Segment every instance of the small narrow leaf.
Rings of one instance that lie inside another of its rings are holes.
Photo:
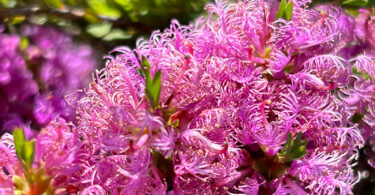
[[[281,0],[279,7],[279,9],[276,15],[276,19],[281,18],[283,17],[286,4],[286,0]]]
[[[13,133],[14,141],[16,152],[17,155],[19,159],[23,159],[22,156],[22,151],[26,141],[23,130],[19,128],[15,128],[17,129],[14,129]]]
[[[290,132],[288,135],[287,141],[285,147],[286,151],[286,155],[290,155],[288,154],[290,153],[293,142],[292,134]]]
[[[145,94],[148,101],[151,107],[151,108],[155,108],[156,106],[156,102],[155,104],[154,99],[151,93],[146,89]]]
[[[137,69],[136,70],[141,74],[139,75],[144,76],[146,85],[145,92],[146,97],[152,109],[155,109],[159,103],[161,88],[161,70],[158,70],[155,74],[153,79],[151,76],[150,70],[151,66],[147,59],[143,56],[142,57],[141,70]]]
[[[286,5],[284,13],[285,15],[285,19],[288,21],[290,21],[292,16],[293,8],[293,2],[292,0]]]
[[[30,168],[34,160],[34,156],[35,140],[31,140],[31,141],[26,142],[23,147],[22,155],[26,165],[28,165]]]
[[[288,137],[283,149],[280,153],[280,159],[284,162],[286,162],[296,160],[302,158],[306,153],[306,148],[307,142],[306,140],[302,140],[302,133],[299,132],[296,136],[294,140],[293,140],[291,132],[290,134],[289,132]]]
[[[137,68],[135,68],[138,74],[144,79],[145,79],[145,75],[143,71],[142,70],[142,69],[135,67]]]
[[[362,77],[366,80],[370,80],[371,78],[372,77],[368,74],[366,74]]]
[[[161,86],[161,70],[158,70],[155,74],[153,80],[152,85],[153,83],[153,88],[152,90],[154,99],[156,103],[158,103],[160,98]]]
[[[152,81],[151,82],[151,78],[146,76],[146,97],[148,100],[150,104],[153,109],[158,105],[160,97],[161,87],[161,72],[160,70],[156,72]]]
[[[342,4],[347,6],[362,7],[366,6],[368,2],[367,0],[344,0]]]
[[[304,141],[305,142],[301,142],[301,144],[297,147],[294,148],[288,158],[291,160],[296,160],[302,158],[306,153],[306,142]]]
[[[142,56],[142,69],[143,71],[148,70],[151,68],[150,64],[146,58],[147,57]]]
[[[294,142],[297,144],[299,144],[301,141],[302,134],[300,133],[298,133],[296,137]]]
[[[360,71],[356,68],[354,68],[352,69],[353,73],[354,74],[366,80],[369,80],[371,78],[370,75],[364,72]]]
[[[358,69],[354,67],[355,68],[352,68],[353,73],[357,75],[361,75],[362,74],[359,70],[358,72]]]

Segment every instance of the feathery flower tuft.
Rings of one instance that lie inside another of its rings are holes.
[[[363,24],[358,18],[348,15],[340,8],[330,5],[308,8],[309,1],[295,0],[287,2],[248,0],[236,2],[218,0],[215,4],[206,5],[207,16],[202,16],[192,25],[182,26],[176,21],[172,21],[171,26],[163,32],[155,31],[148,40],[140,39],[134,51],[125,47],[115,48],[116,56],[108,56],[106,67],[94,74],[93,80],[83,96],[72,102],[78,115],[77,125],[71,124],[62,119],[53,120],[37,137],[35,161],[32,168],[43,170],[47,178],[51,178],[50,187],[56,192],[83,194],[314,194],[352,194],[352,188],[361,178],[353,169],[359,154],[358,150],[366,143],[374,143],[374,112],[373,63],[370,33],[353,30],[354,26]],[[359,47],[361,55],[353,56],[353,44]],[[353,122],[355,114],[363,116]],[[16,152],[9,149],[7,154],[11,156]],[[22,173],[8,173],[22,177]],[[51,86],[60,86],[52,81]],[[370,28],[367,23],[363,28]]]

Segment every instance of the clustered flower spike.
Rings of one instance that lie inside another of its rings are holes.
[[[79,116],[77,126],[60,118],[55,119],[36,137],[35,156],[30,170],[21,167],[23,161],[12,145],[12,136],[5,134],[0,141],[1,157],[0,185],[5,193],[11,193],[17,190],[26,193],[38,189],[57,194],[273,194],[353,194],[352,188],[361,178],[361,174],[353,170],[359,155],[358,149],[363,147],[365,143],[374,144],[375,136],[374,78],[375,74],[373,17],[369,10],[359,10],[358,18],[348,14],[342,8],[330,5],[324,5],[308,8],[309,1],[297,0],[286,2],[255,0],[246,0],[235,3],[217,0],[215,4],[206,5],[207,15],[200,18],[191,26],[181,26],[176,20],[163,32],[155,31],[149,40],[140,39],[135,50],[124,47],[116,48],[117,56],[108,56],[106,67],[96,73],[84,97],[79,99],[70,98]],[[29,182],[26,177],[30,175],[44,175],[41,180]],[[49,181],[48,186],[39,181]]]
[[[95,60],[92,49],[86,45],[73,44],[72,38],[67,34],[51,27],[22,26],[22,35],[1,33],[0,36],[0,54],[1,58],[0,63],[0,104],[1,108],[0,115],[0,134],[11,131],[14,128],[20,126],[27,128],[37,129],[46,125],[53,119],[58,116],[71,120],[75,119],[75,112],[73,108],[69,107],[64,98],[64,96],[84,87],[89,83],[90,75],[95,67]]]

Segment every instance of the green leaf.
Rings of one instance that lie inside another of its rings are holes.
[[[34,160],[35,146],[35,140],[28,141],[27,142],[23,131],[24,130],[20,128],[16,128],[13,132],[14,142],[17,156],[23,165],[25,165],[27,166],[23,168],[30,168]]]
[[[292,134],[289,133],[288,136],[285,146],[286,155],[289,155],[290,153],[293,142],[293,139]]]
[[[153,107],[153,110],[156,106],[156,104],[153,97],[151,93],[146,89],[145,94],[148,101],[152,109]]]
[[[137,71],[145,80],[146,85],[145,92],[146,97],[152,109],[154,109],[158,106],[160,97],[161,87],[161,70],[158,70],[155,74],[153,78],[151,78],[151,75],[150,70],[151,66],[147,59],[143,56],[142,57],[141,69],[137,68],[136,69]]]
[[[14,24],[19,24],[25,21],[26,17],[22,15],[16,15],[11,17],[9,22],[11,23],[9,24],[16,25]]]
[[[17,5],[17,1],[15,0],[0,0],[0,6],[3,7],[8,8],[12,8],[16,6]]]
[[[284,10],[287,3],[286,4],[286,0],[281,0],[279,7],[279,9],[277,13],[276,14],[276,19],[281,18],[282,18],[284,14]]]
[[[64,3],[60,0],[44,0],[44,2],[48,7],[56,9],[63,9],[65,7]]]
[[[277,13],[276,14],[276,19],[280,18],[284,18],[285,20],[290,21],[292,15],[293,9],[293,2],[292,0],[287,3],[286,0],[281,0],[279,7],[279,9]]]
[[[150,64],[147,59],[146,57],[142,56],[142,62],[141,66],[143,71],[147,70],[145,69],[149,70],[151,66],[150,65]]]
[[[294,150],[293,151],[289,156],[289,161],[296,160],[301,158],[307,153],[306,150],[306,146],[304,145],[302,145],[298,147]]]
[[[368,2],[367,0],[344,0],[342,4],[347,6],[362,7],[366,6]]]
[[[284,144],[284,148],[280,153],[280,157],[283,162],[287,162],[299,159],[303,157],[306,153],[306,148],[307,142],[306,140],[302,140],[302,133],[299,132],[294,140],[291,133],[288,134],[288,136],[285,146]]]
[[[22,155],[26,165],[28,165],[30,168],[34,160],[34,156],[35,140],[31,140],[31,141],[26,142],[23,147]]]
[[[360,71],[356,68],[354,68],[352,69],[353,73],[354,74],[361,77],[366,80],[368,80],[372,77],[370,75],[364,72]]]
[[[19,159],[23,159],[22,152],[23,149],[26,142],[26,140],[24,134],[23,129],[17,128],[15,130],[14,128],[13,134],[15,147],[17,156]]]
[[[361,73],[362,72],[358,71],[358,69],[354,67],[355,68],[352,68],[353,73],[357,75]]]
[[[133,1],[132,3],[132,0],[114,0],[114,2],[115,2],[121,6],[122,6],[125,11],[127,11],[127,12],[135,9],[135,4],[134,6],[135,2]]]
[[[359,123],[363,120],[364,114],[361,114],[356,112],[355,114],[354,112],[354,114],[351,118],[350,120],[354,123]]]
[[[104,23],[96,24],[92,24],[88,25],[86,30],[87,32],[95,37],[99,38],[104,36],[108,34],[110,31],[112,27],[113,26],[109,23],[105,22]]]
[[[144,79],[145,79],[145,75],[143,71],[142,70],[142,69],[135,67],[137,68],[135,68],[138,74]]]
[[[172,158],[172,153],[171,155],[166,157],[162,154],[159,152],[152,149],[151,152],[151,153],[153,156],[153,160],[154,164],[161,173],[165,176],[164,178],[167,183],[169,191],[171,188],[172,190],[173,183],[173,179],[175,174],[174,172],[174,168]]]
[[[160,70],[156,72],[152,81],[153,82],[149,82],[148,79],[148,77],[146,77],[146,96],[152,108],[156,108],[159,102],[161,89],[161,72]]]
[[[153,84],[152,93],[155,99],[156,100],[154,101],[158,103],[160,98],[161,86],[161,70],[158,70],[155,74],[153,79],[153,83],[151,84]]]
[[[24,50],[28,47],[29,43],[29,41],[27,37],[20,37],[20,47],[23,51]]]
[[[123,40],[132,38],[134,36],[132,35],[131,34],[124,31],[120,29],[117,28],[112,30],[102,39],[105,41],[106,41]]]
[[[292,146],[291,151],[289,155],[289,159],[294,160],[301,158],[306,154],[306,144],[307,144],[306,140],[302,140],[302,133],[298,133],[294,142]]]
[[[117,7],[110,2],[112,1],[106,0],[88,0],[90,1],[85,1],[92,10],[97,14],[101,16],[108,17],[113,19],[117,19],[121,17],[122,13],[121,10],[117,9]]]
[[[291,0],[286,6],[284,11],[285,17],[286,20],[289,21],[291,20],[293,9],[293,1]]]
[[[368,74],[366,74],[362,77],[366,80],[370,80],[371,76]]]
[[[358,9],[354,9],[356,8],[352,9],[354,8],[347,8],[343,10],[348,14],[352,16],[357,17],[359,16],[359,12]]]

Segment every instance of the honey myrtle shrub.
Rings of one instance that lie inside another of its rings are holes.
[[[0,182],[2,192],[6,194],[16,193],[95,194],[329,194],[353,194],[352,188],[361,178],[361,174],[353,170],[359,155],[358,149],[374,142],[375,115],[374,98],[375,89],[374,30],[375,19],[370,9],[360,9],[357,16],[347,14],[342,8],[328,4],[308,8],[309,2],[300,0],[286,2],[249,0],[236,3],[221,1],[206,6],[207,13],[190,26],[181,26],[176,20],[163,32],[155,31],[149,40],[139,40],[135,50],[123,46],[113,51],[121,54],[114,57],[109,55],[106,67],[94,75],[93,80],[83,98],[76,98],[72,94],[68,99],[75,107],[79,117],[77,126],[58,117],[41,131],[34,141],[23,138],[22,130],[16,130],[14,138],[7,133],[1,140]]]

